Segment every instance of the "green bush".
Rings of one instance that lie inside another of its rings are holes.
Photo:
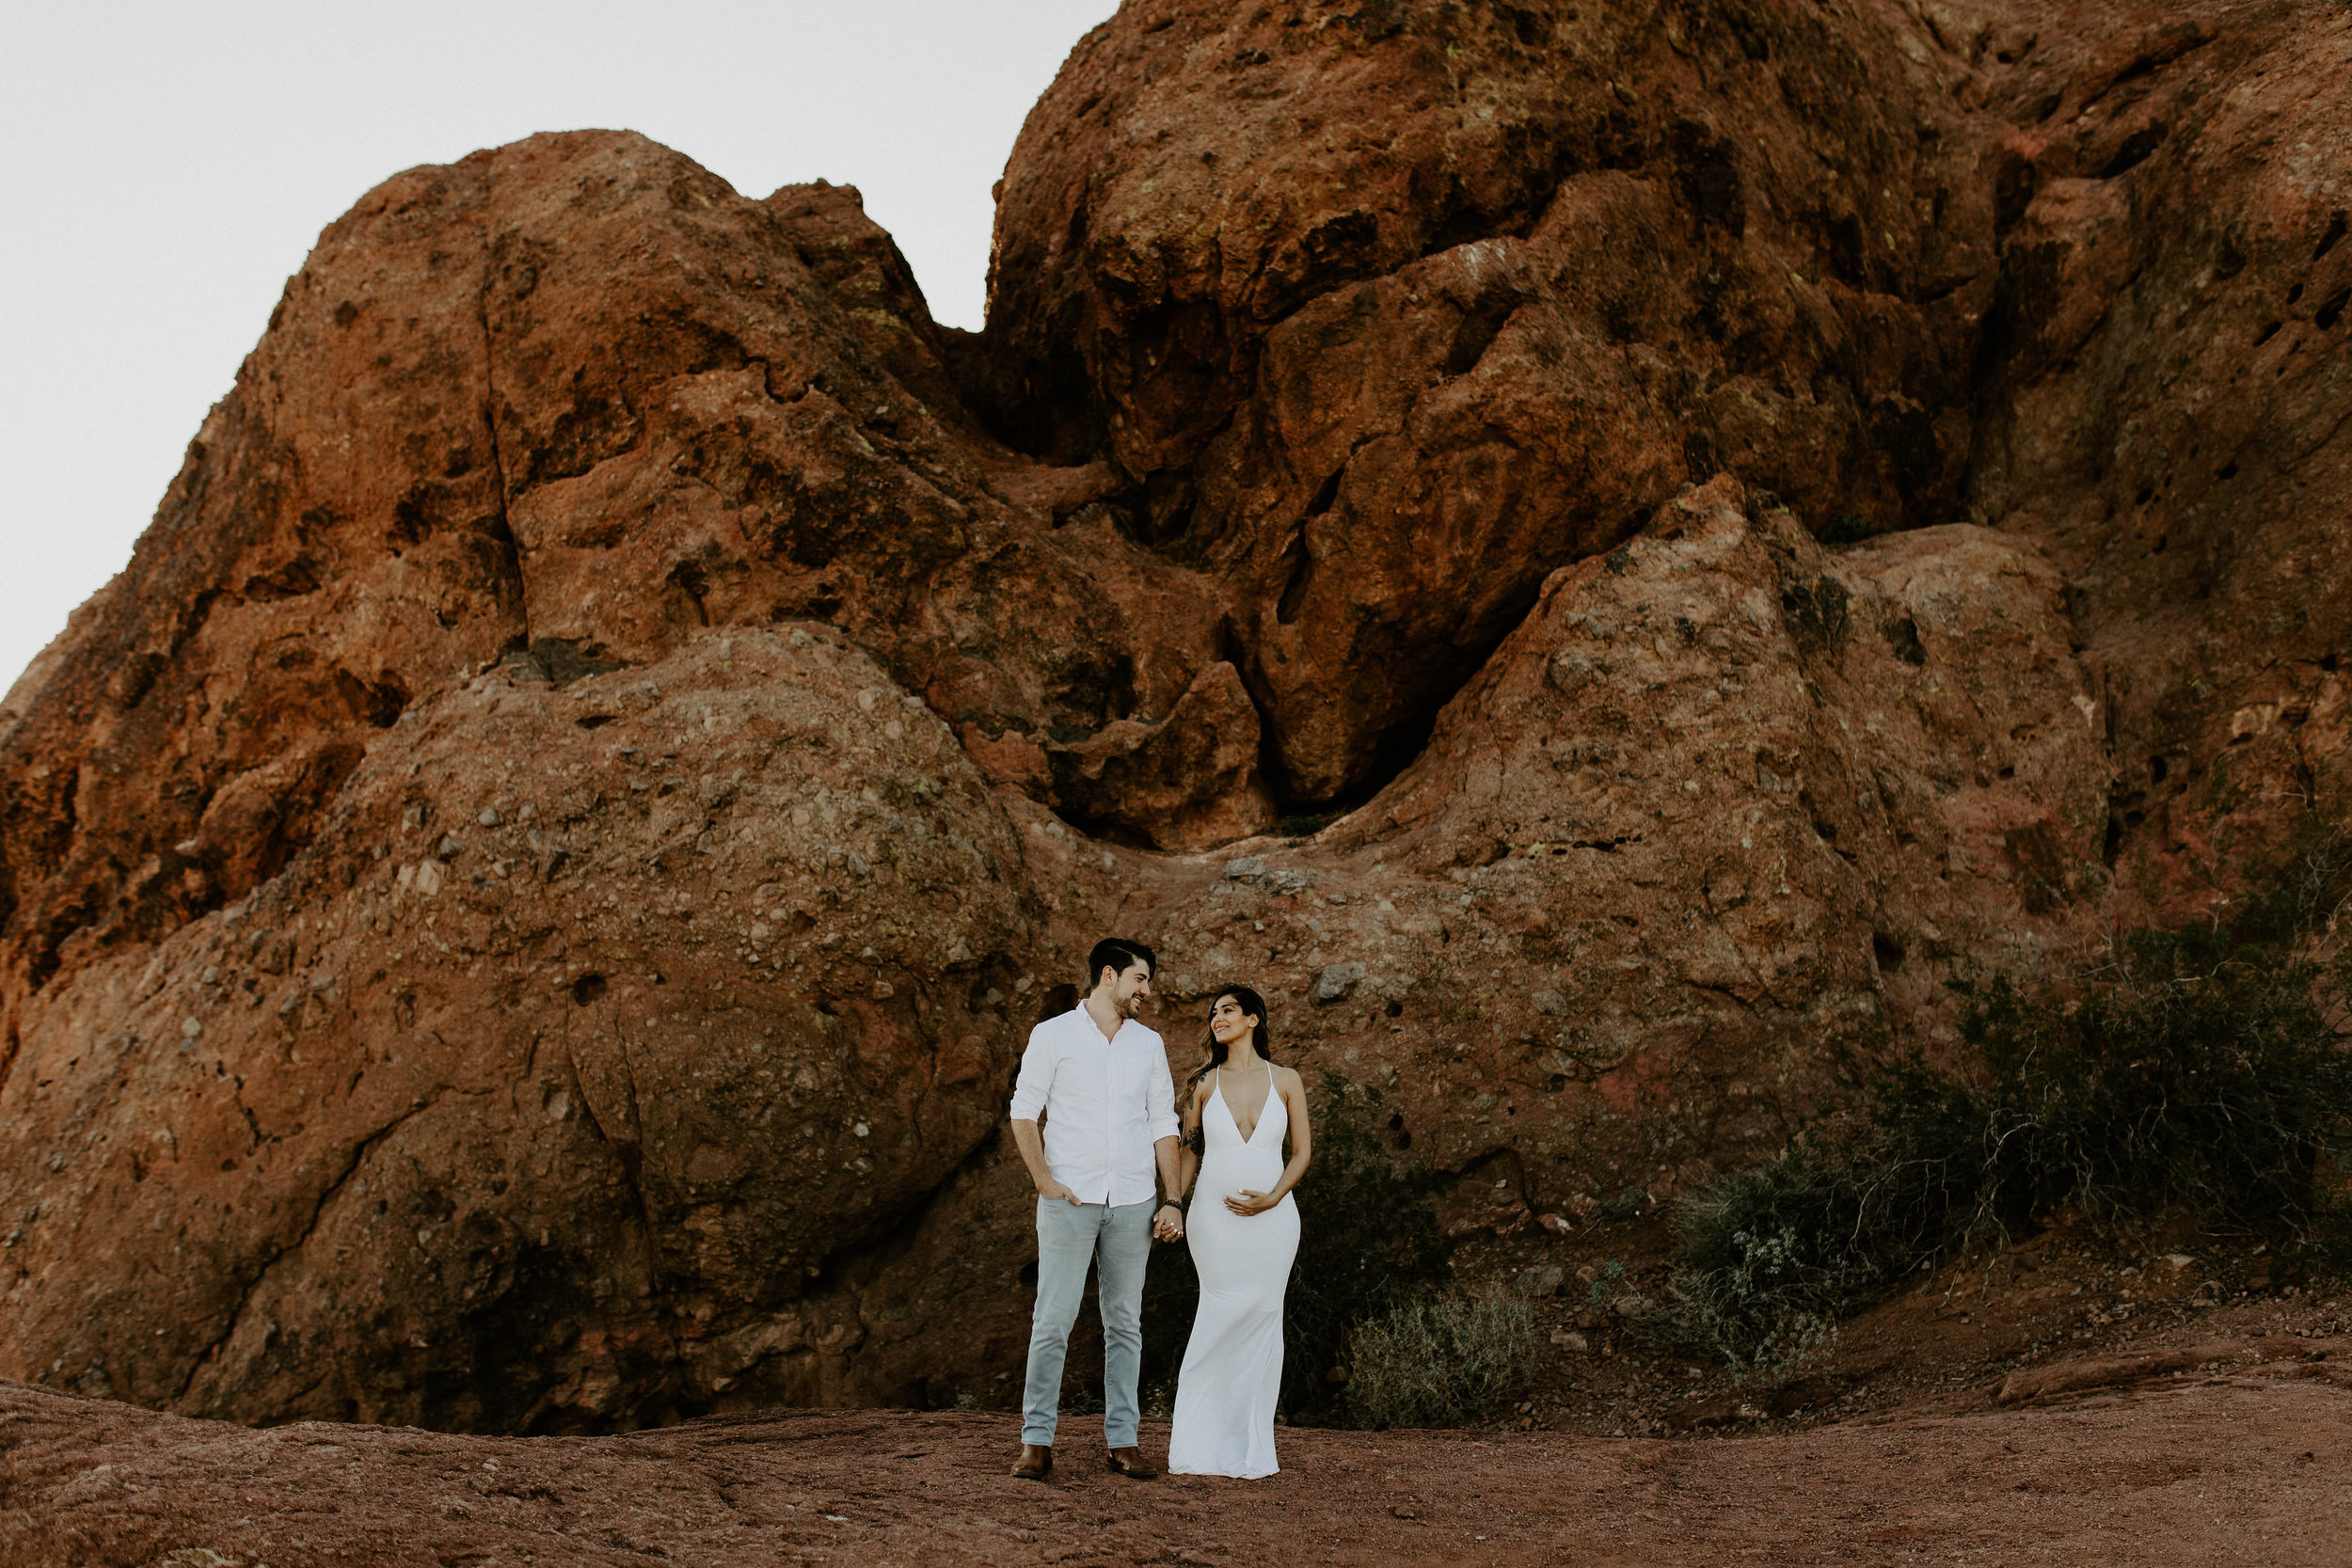
[[[1281,1408],[1291,1419],[1324,1418],[1342,1396],[1342,1386],[1327,1375],[1343,1361],[1349,1335],[1359,1323],[1450,1277],[1448,1252],[1430,1200],[1445,1179],[1417,1164],[1399,1170],[1375,1132],[1383,1098],[1377,1087],[1355,1085],[1327,1070],[1313,1114],[1313,1163],[1296,1193],[1301,1220],[1300,1245],[1287,1288]],[[1156,1248],[1145,1284],[1143,1382],[1146,1409],[1172,1408],[1174,1386],[1197,1307],[1199,1285],[1187,1247]]]
[[[1968,993],[1960,1066],[1947,1070],[1914,1057],[1872,1072],[1851,1105],[1804,1132],[1772,1162],[1716,1178],[1682,1205],[1680,1269],[1666,1294],[1637,1325],[1651,1339],[1761,1370],[1784,1370],[1821,1345],[1838,1319],[1935,1259],[2069,1210],[2097,1223],[2167,1211],[2318,1245],[2324,1257],[2352,1256],[2352,1227],[2337,1203],[2335,1163],[2352,1136],[2352,1064],[2335,1024],[2352,992],[2344,973],[2296,956],[2302,921],[2259,901],[2238,927],[2143,937],[2127,945],[2128,961],[2073,994],[1998,982]],[[2311,898],[2288,878],[2269,904]]]
[[[1377,1428],[1461,1426],[1487,1415],[1523,1391],[1534,1376],[1538,1356],[1532,1307],[1524,1298],[1498,1289],[1471,1298],[1443,1298],[1419,1292],[1355,1326],[1347,1342],[1349,1411],[1360,1424]]]
[[[2123,992],[2095,993],[2072,1006],[1998,984],[1969,1012],[1963,1037],[1985,1062],[1989,1085],[1969,1104],[1984,1120],[1981,1210],[1988,1220],[2044,1213],[2071,1205],[2097,1219],[2165,1208],[2182,1208],[2209,1220],[2277,1230],[2302,1240],[2333,1225],[2332,1199],[2319,1177],[2352,1128],[2352,1065],[2327,1013],[2343,987],[2306,962],[2269,969],[2245,967]]]

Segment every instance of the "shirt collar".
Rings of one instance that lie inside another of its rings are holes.
[[[1106,1045],[1115,1043],[1129,1028],[1138,1026],[1134,1018],[1122,1018],[1117,1030],[1110,1037],[1104,1037],[1086,1009],[1082,999],[1069,1016],[1075,1026],[1083,1030],[1089,1040],[1099,1041]]]

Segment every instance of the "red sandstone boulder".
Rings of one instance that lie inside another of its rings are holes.
[[[1002,193],[989,324],[999,422],[1016,443],[1070,461],[1100,453],[1124,477],[1131,530],[1175,561],[1204,562],[1245,585],[1237,626],[1286,791],[1306,801],[1357,794],[1407,759],[1436,711],[1522,615],[1549,570],[1615,545],[1682,484],[1726,467],[1788,498],[1817,531],[1846,515],[1886,527],[1950,519],[1971,436],[1970,363],[1996,280],[1992,194],[1948,98],[1966,57],[1916,20],[1878,7],[1832,17],[1806,4],[1655,11],[1536,3],[1504,8],[1325,5],[1232,8],[1158,1],[1128,8],[1077,48],[1017,144]]]
[[[24,1004],[24,1046],[8,1088],[14,1136],[54,1150],[11,1230],[13,1345],[43,1348],[69,1386],[246,1418],[283,1413],[515,1429],[651,1419],[709,1392],[679,1386],[679,1359],[699,1356],[777,1400],[816,1397],[787,1370],[825,1332],[791,1312],[834,1262],[884,1232],[992,1135],[1018,1037],[1005,1015],[1032,931],[1017,836],[941,721],[827,629],[788,626],[700,637],[649,666],[554,688],[533,671],[500,671],[412,707],[349,776],[310,850],[261,891],[187,925],[152,951],[90,963]]]
[[[13,693],[4,736],[16,767],[0,834],[6,969],[21,990],[122,943],[146,943],[261,884],[306,842],[352,766],[407,705],[518,651],[560,676],[657,659],[705,626],[830,617],[872,647],[899,682],[960,723],[1082,737],[1114,721],[1165,715],[1216,658],[1210,590],[1103,530],[1055,530],[1028,465],[973,434],[946,397],[931,328],[888,244],[838,188],[746,201],[684,158],[629,135],[548,136],[389,182],[324,234],[232,390],[206,422],[131,568],[80,611],[61,653]],[[1229,767],[1205,782],[1164,781],[1187,809],[1213,816],[1253,784]]]
[[[1563,1205],[1601,1182],[1659,1181],[1687,1159],[1775,1147],[1839,1054],[1931,1035],[1942,1020],[1939,978],[1975,967],[2029,973],[2082,941],[2107,887],[2099,855],[2107,770],[2082,669],[2067,648],[2062,581],[2029,546],[1967,525],[1924,530],[1845,552],[1823,550],[1786,511],[1750,510],[1727,480],[1683,496],[1616,552],[1561,571],[1474,684],[1449,705],[1420,760],[1375,800],[1304,844],[1237,858],[1216,891],[1165,906],[1154,940],[1201,985],[1251,976],[1277,1005],[1289,1050],[1391,1088],[1411,1149],[1453,1169],[1491,1170],[1512,1214]]]
[[[329,230],[199,443],[138,557],[8,699],[0,865],[8,964],[0,996],[0,1102],[23,1144],[73,1148],[8,1180],[12,1369],[252,1419],[287,1408],[468,1425],[636,1424],[715,1397],[837,1398],[863,1298],[796,1317],[792,1306],[922,1207],[990,1135],[1052,937],[1034,923],[1067,895],[1034,887],[999,806],[953,744],[895,778],[880,752],[946,736],[939,707],[978,736],[1090,759],[1070,781],[1131,780],[1135,799],[1102,803],[1147,840],[1251,831],[1266,817],[1255,744],[1198,579],[1159,566],[1082,509],[1087,483],[994,449],[947,400],[934,328],[852,193],[821,187],[748,203],[678,156],[628,135],[582,133],[400,176]],[[804,982],[762,960],[803,954]],[[797,668],[838,657],[855,678]]]

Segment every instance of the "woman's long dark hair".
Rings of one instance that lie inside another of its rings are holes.
[[[1262,997],[1252,988],[1233,984],[1219,988],[1212,993],[1212,1008],[1222,999],[1232,997],[1246,1015],[1258,1019],[1252,1033],[1252,1042],[1257,1054],[1269,1062],[1271,1058],[1267,1008]],[[1187,1083],[1198,1084],[1227,1061],[1228,1049],[1212,1032],[1209,1037],[1207,1058],[1191,1075]]]

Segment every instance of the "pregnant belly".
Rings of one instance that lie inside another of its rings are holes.
[[[1269,1190],[1279,1180],[1285,1163],[1279,1155],[1269,1150],[1239,1149],[1213,1154],[1203,1164],[1198,1180],[1198,1192],[1202,1198],[1218,1199],[1248,1190],[1262,1193]]]

